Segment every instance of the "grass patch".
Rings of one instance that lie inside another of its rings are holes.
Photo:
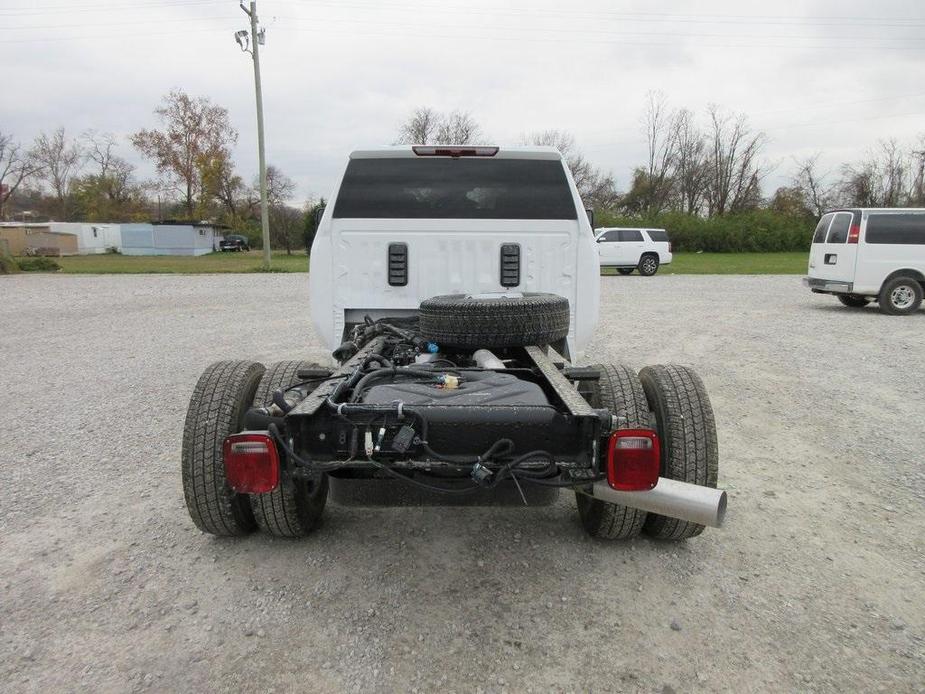
[[[808,253],[804,252],[736,253],[677,253],[673,254],[673,263],[659,268],[658,274],[795,274],[803,275],[807,273]],[[617,275],[616,270],[606,269],[601,272],[605,275]]]
[[[60,257],[50,262],[59,264],[62,272],[73,274],[160,274],[244,273],[263,272],[262,255],[258,250],[247,253],[213,253],[202,256],[128,256],[116,254]],[[693,253],[675,252],[672,264],[659,269],[659,274],[806,274],[808,255],[804,252],[754,253]],[[291,255],[274,253],[270,272],[308,272],[308,256],[303,252]],[[49,259],[21,258],[19,264]],[[609,275],[616,274],[615,270],[604,270],[602,274]]]
[[[259,250],[243,253],[212,253],[201,256],[133,256],[114,254],[64,257],[57,259],[65,273],[76,274],[193,274],[262,272],[262,254]],[[308,272],[308,256],[305,252],[289,254],[273,252],[271,272]]]

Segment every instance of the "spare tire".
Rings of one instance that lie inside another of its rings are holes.
[[[546,293],[521,293],[489,295],[442,295],[425,300],[420,306],[420,329],[423,336],[441,346],[461,348],[486,348],[552,344],[566,337],[569,331],[570,317],[568,300],[560,296]]]

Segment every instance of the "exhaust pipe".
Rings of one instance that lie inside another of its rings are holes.
[[[493,353],[489,350],[485,349],[479,349],[474,352],[472,356],[477,365],[481,368],[486,369],[506,369],[505,364]]]
[[[726,491],[660,477],[655,488],[647,491],[616,491],[604,480],[593,483],[592,496],[606,502],[627,506],[641,510],[716,528],[721,527],[724,521],[727,503]]]

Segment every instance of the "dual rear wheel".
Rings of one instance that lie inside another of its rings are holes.
[[[620,428],[648,428],[654,425],[660,437],[661,449],[661,476],[676,480],[716,488],[718,473],[718,445],[713,411],[703,383],[697,374],[688,367],[673,365],[644,367],[638,375],[626,366],[600,364],[595,367],[601,375],[597,385],[586,395],[592,406],[606,408],[620,419]],[[582,525],[590,535],[605,539],[631,539],[642,532],[654,538],[668,540],[681,540],[699,535],[705,526],[594,499],[583,491],[576,491],[576,500]],[[606,442],[601,443],[602,456],[606,456]]]
[[[237,493],[227,485],[221,448],[226,437],[242,430],[244,413],[251,407],[271,404],[274,391],[287,388],[298,382],[298,371],[318,368],[314,364],[298,361],[283,361],[266,368],[261,364],[247,361],[220,361],[208,367],[197,383],[189,407],[184,428],[181,471],[186,504],[196,526],[207,533],[223,536],[245,535],[258,527],[269,534],[282,537],[299,537],[307,534],[319,525],[328,493],[328,479],[324,474],[316,480],[294,480],[291,475],[282,475],[278,488],[266,494],[251,495]],[[279,452],[285,466],[285,451]]]

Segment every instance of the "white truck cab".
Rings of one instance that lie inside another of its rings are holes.
[[[310,264],[311,310],[316,329],[332,349],[344,340],[345,328],[365,318],[414,314],[425,299],[448,294],[486,295],[537,292],[557,294],[569,301],[570,321],[566,347],[574,359],[589,341],[598,319],[600,283],[597,248],[590,223],[569,169],[554,147],[391,146],[353,151],[320,220],[311,251]]]
[[[915,312],[921,305],[925,280],[925,208],[855,208],[830,211],[822,216],[814,232],[805,284],[815,293],[833,294],[846,306],[860,308],[876,300],[884,313],[899,315]]]

